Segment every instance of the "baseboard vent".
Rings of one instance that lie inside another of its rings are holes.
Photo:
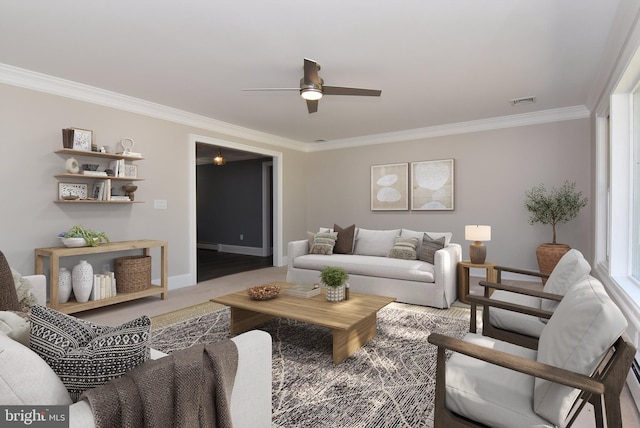
[[[530,96],[528,97],[518,98],[509,100],[510,104],[511,104],[515,106],[523,104],[535,103],[536,101],[536,97],[534,96]]]

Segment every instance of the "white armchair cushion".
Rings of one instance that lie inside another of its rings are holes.
[[[72,403],[70,396],[61,380],[42,358],[28,348],[0,332],[0,395],[3,405],[68,405]]]
[[[608,350],[627,327],[627,321],[619,309],[606,293],[601,283],[588,275],[570,288],[540,335],[537,361],[586,375],[591,375]],[[572,388],[541,379],[535,379],[534,409],[541,416],[558,425],[565,419],[579,391]]]
[[[400,235],[400,229],[388,230],[370,230],[360,228],[357,235],[354,251],[354,254],[361,255],[387,257],[388,253],[393,247],[395,242],[395,238]]]
[[[565,253],[551,273],[543,289],[544,292],[562,295],[564,296],[570,287],[583,277],[591,272],[591,267],[582,254],[582,253],[575,249],[572,249]],[[555,311],[559,302],[546,299],[543,299],[540,308],[549,311]],[[544,318],[542,321],[547,322]]]
[[[553,427],[550,423],[536,414],[532,409],[534,381],[533,377],[457,353],[454,353],[446,364],[446,398],[447,408],[455,413],[493,427],[513,428],[518,427]],[[536,360],[536,351],[480,335],[470,333],[465,336],[465,341],[532,360]]]
[[[490,325],[500,328],[534,337],[539,337],[543,329],[547,325],[539,317],[493,307],[489,311]],[[503,290],[497,290],[492,294],[491,299],[497,300],[539,309],[541,305],[541,298],[511,292]]]

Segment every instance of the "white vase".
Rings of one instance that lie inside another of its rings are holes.
[[[341,286],[335,287],[327,286],[326,289],[326,297],[327,301],[334,302],[338,302],[344,300],[344,294],[345,286],[343,285]]]
[[[63,267],[59,268],[58,280],[58,299],[59,303],[66,303],[69,299],[72,289],[72,285],[71,272],[67,269]]]
[[[93,270],[92,265],[85,260],[80,260],[79,264],[75,265],[72,271],[72,279],[73,291],[77,302],[83,303],[88,301],[93,287]]]

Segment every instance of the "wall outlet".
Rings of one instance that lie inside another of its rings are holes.
[[[244,238],[243,234],[240,234],[240,240],[243,240]]]
[[[105,272],[110,272],[111,270],[111,265],[107,263],[108,264],[103,264],[102,266],[102,270],[103,274]]]

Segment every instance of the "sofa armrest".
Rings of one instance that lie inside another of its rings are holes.
[[[293,268],[293,264],[296,257],[308,254],[309,248],[309,244],[308,240],[300,240],[296,241],[291,241],[288,243],[287,262],[289,270]]]
[[[462,249],[460,244],[451,243],[447,246],[435,252],[434,261],[434,269],[435,285],[439,292],[443,292],[448,307],[457,299],[457,266],[462,258]]]
[[[36,298],[39,304],[46,306],[47,300],[47,283],[45,275],[30,275],[22,277],[26,279],[31,283],[32,287],[32,292]]]

